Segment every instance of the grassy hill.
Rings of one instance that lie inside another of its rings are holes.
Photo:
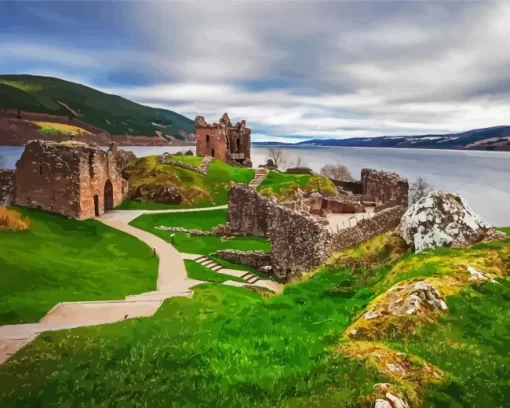
[[[376,399],[387,397],[376,384],[388,383],[388,390],[406,400],[411,407],[510,407],[510,383],[508,343],[510,339],[510,240],[481,244],[465,249],[443,249],[417,254],[406,252],[395,236],[389,234],[335,254],[328,263],[300,281],[286,286],[283,295],[264,297],[244,289],[207,284],[195,288],[193,297],[168,299],[154,317],[98,326],[43,334],[0,368],[0,406],[44,406],[72,400],[73,404],[108,406],[127,400],[130,406],[205,407],[331,407],[364,408],[373,407]],[[434,279],[438,282],[455,281],[455,290],[443,291],[449,310],[418,321],[404,315],[404,324],[389,332],[373,327],[377,340],[348,338],[352,326],[391,286],[412,279]],[[457,267],[464,262],[497,276],[497,282],[473,282]]]
[[[298,188],[305,192],[319,191],[324,194],[328,194],[333,196],[338,194],[337,190],[331,180],[326,177],[318,175],[298,174],[292,174],[275,171],[270,171],[265,179],[257,188],[258,192],[267,197],[276,197],[278,200],[293,199]]]
[[[182,139],[179,134],[180,130],[190,133],[194,133],[194,125],[193,121],[172,111],[144,106],[133,102],[119,96],[104,93],[89,87],[55,78],[26,75],[0,75],[0,109],[10,109],[69,117],[78,119],[88,124],[104,129],[113,135],[126,135],[153,136],[158,131]]]
[[[228,189],[231,182],[247,184],[254,178],[255,173],[253,169],[233,167],[220,160],[214,159],[210,163],[206,177],[194,171],[168,164],[158,163],[159,156],[147,156],[139,159],[128,166],[124,173],[129,182],[130,192],[134,192],[138,187],[143,185],[172,187],[176,189],[182,197],[182,203],[177,207],[203,207],[228,204]],[[117,209],[154,209],[171,208],[176,206],[157,204],[143,197],[138,202],[126,200]],[[172,160],[186,163],[195,166],[199,166],[204,158],[193,156],[172,156]]]

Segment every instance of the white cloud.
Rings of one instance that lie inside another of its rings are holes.
[[[203,2],[144,2],[130,8],[135,14],[128,20],[137,39],[132,49],[86,52],[39,45],[38,39],[17,49],[12,45],[0,44],[0,54],[84,66],[104,74],[119,67],[144,69],[147,75],[156,72],[161,81],[157,85],[140,87],[105,87],[104,91],[121,95],[139,102],[174,110],[191,118],[199,114],[215,122],[226,111],[235,120],[245,118],[253,129],[266,132],[276,138],[288,135],[301,135],[317,137],[340,137],[440,133],[507,124],[510,105],[510,55],[505,48],[510,36],[510,2],[354,2],[324,1],[318,2],[210,1]]]

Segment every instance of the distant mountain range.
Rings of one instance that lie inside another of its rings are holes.
[[[432,149],[464,149],[485,150],[510,151],[510,126],[499,126],[487,128],[472,130],[460,133],[448,134],[434,134],[414,136],[384,136],[363,138],[333,139],[309,140],[293,144],[287,143],[263,142],[254,142],[254,146],[272,146],[281,145],[306,146],[315,146],[368,147],[372,147]]]
[[[110,137],[129,143],[131,138],[137,144],[162,144],[175,142],[179,140],[192,142],[194,137],[189,137],[195,130],[193,121],[173,111],[145,106],[115,95],[110,95],[89,87],[55,78],[29,75],[0,75],[0,120],[0,144],[9,144],[10,140],[23,143],[26,134],[33,138],[33,129],[37,124],[50,122],[70,125],[85,129],[83,137],[99,142]],[[57,132],[46,132],[45,137],[58,139]],[[65,128],[58,125],[56,129],[65,132]],[[28,121],[32,127],[28,127]]]

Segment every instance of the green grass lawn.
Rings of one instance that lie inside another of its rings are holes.
[[[237,237],[233,239],[222,242],[220,236],[190,236],[184,233],[175,233],[156,229],[156,227],[163,226],[183,227],[190,229],[200,229],[206,231],[212,229],[215,225],[226,223],[227,209],[199,212],[155,214],[144,214],[132,221],[130,225],[152,233],[164,239],[168,242],[171,242],[170,234],[175,234],[173,244],[176,249],[184,253],[207,255],[222,249],[257,250],[270,251],[270,243],[263,238],[255,237]]]
[[[200,167],[203,161],[203,157],[197,156],[177,155],[172,155],[171,158],[172,161],[176,161],[186,163],[195,166]]]
[[[243,279],[233,276],[219,273],[215,272],[210,269],[205,267],[194,261],[189,260],[185,260],[185,265],[188,277],[188,278],[193,279],[210,282],[217,283],[221,283],[229,280],[241,282],[245,282]]]
[[[282,198],[292,193],[293,189],[297,187],[304,191],[315,191],[319,188],[320,192],[329,193],[336,196],[337,191],[331,180],[322,176],[315,176],[304,174],[291,174],[274,171],[270,171],[265,179],[257,188],[257,190],[265,195],[272,194]]]
[[[171,243],[170,236],[171,232],[156,230],[155,227],[160,226],[165,226],[182,227],[190,229],[197,229],[207,231],[220,224],[225,224],[227,221],[228,209],[221,209],[201,212],[154,214],[147,214],[139,217],[130,224],[136,227],[148,231],[157,235]],[[252,250],[258,249],[266,251],[270,251],[270,245],[265,239],[253,237],[240,237],[223,243],[219,237],[189,237],[185,234],[175,232],[174,245],[180,252],[208,255],[220,249],[229,249]],[[244,270],[265,279],[270,279],[269,275],[248,266],[234,263],[218,258],[212,257],[215,261],[227,268],[239,270]]]
[[[28,209],[15,208],[30,218],[31,225],[29,230],[13,232],[0,230],[0,324],[34,322],[40,319],[57,303],[63,301],[72,301],[122,299],[127,295],[154,290],[156,285],[158,259],[152,257],[151,249],[137,239],[93,220],[81,221],[70,220],[57,215]]]
[[[153,318],[131,320],[116,324],[44,334],[0,368],[0,406],[46,406],[56,402],[88,405],[93,400],[96,405],[106,406],[124,401],[130,406],[201,407],[282,407],[339,406],[354,399],[362,392],[368,392],[373,382],[385,378],[361,369],[357,363],[342,360],[328,353],[326,348],[338,341],[340,332],[366,303],[368,299],[355,297],[349,299],[328,295],[327,288],[345,281],[345,272],[321,276],[297,286],[288,286],[284,296],[273,296],[266,300],[252,291],[220,285],[201,285],[195,288],[193,299],[169,299]]]
[[[172,205],[155,203],[151,203],[141,202],[130,200],[124,200],[121,204],[114,208],[117,210],[155,210],[177,209],[184,208],[208,208],[213,206],[206,203],[199,203],[185,206],[181,205]]]
[[[142,215],[136,219],[136,227],[148,230],[151,228],[158,226],[177,227],[183,227],[189,229],[197,229],[207,231],[220,224],[225,224],[227,221],[227,217],[228,213],[227,209],[220,209],[214,210],[205,211],[173,213],[147,214]]]
[[[166,206],[162,208],[183,208],[206,207],[228,204],[228,190],[231,183],[247,184],[253,179],[255,174],[253,169],[233,167],[219,160],[213,159],[209,166],[208,174],[205,176],[196,172],[167,164],[158,164],[158,156],[148,156],[140,159],[129,165],[125,172],[130,185],[130,189],[134,191],[138,186],[148,184],[162,186],[170,186],[176,189],[182,197],[182,203],[177,206]],[[150,201],[142,198],[142,204],[136,205],[136,209],[157,209]],[[179,157],[181,161],[194,161],[203,159],[192,156],[173,156]],[[131,209],[135,207],[131,204],[126,204]],[[123,209],[129,208],[119,207]]]
[[[413,364],[422,364],[417,356],[445,371],[447,375],[440,384],[418,384],[414,378],[404,379],[380,372],[374,366],[339,354],[338,345],[348,341],[344,336],[345,330],[387,286],[402,280],[400,274],[417,277],[443,276],[455,262],[468,262],[489,271],[510,269],[510,240],[480,244],[468,249],[447,249],[414,255],[388,248],[388,240],[380,239],[343,252],[330,264],[303,281],[286,285],[283,295],[264,297],[246,289],[207,284],[195,287],[193,298],[169,298],[154,317],[128,320],[114,324],[43,334],[0,368],[0,407],[66,405],[128,406],[203,407],[373,407],[374,399],[362,399],[371,394],[375,383],[392,383],[405,393],[414,388],[423,407],[463,407],[478,408],[510,406],[510,355],[507,350],[510,339],[510,281],[506,278],[499,279],[499,283],[467,284],[446,299],[449,309],[436,323],[428,324],[413,332],[404,332],[383,343],[397,351],[409,353]],[[350,268],[349,259],[358,260],[361,255],[366,262]],[[371,362],[383,365],[375,356]]]

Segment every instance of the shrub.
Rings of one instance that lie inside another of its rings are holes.
[[[7,207],[0,207],[0,230],[7,230],[14,231],[25,230],[29,228],[30,222],[28,217],[23,217],[18,211],[6,208]]]

